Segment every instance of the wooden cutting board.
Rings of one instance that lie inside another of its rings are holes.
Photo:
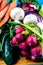
[[[30,65],[35,64],[41,64],[39,65],[43,64],[43,62],[38,62],[40,63],[36,62],[38,63],[28,60],[24,59],[26,58],[22,58],[18,60],[16,64],[13,65],[23,65],[32,64]],[[0,57],[0,65],[6,65],[6,64]]]

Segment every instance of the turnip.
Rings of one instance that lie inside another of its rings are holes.
[[[38,22],[37,25],[42,31],[43,29],[43,22]]]
[[[33,23],[37,23],[38,22],[37,19],[36,15],[32,14],[27,14],[29,15],[26,15],[23,21],[24,24]]]
[[[24,40],[24,36],[20,33],[21,34],[17,34],[16,37],[16,38],[18,42],[22,42]]]
[[[10,17],[14,20],[20,21],[18,20],[23,20],[23,19],[25,15],[24,10],[22,9],[23,8],[17,7],[13,9],[12,9],[10,13]]]
[[[19,48],[22,50],[26,50],[27,48],[27,47],[25,43],[26,42],[23,42],[19,44]]]
[[[22,56],[26,57],[29,56],[29,53],[25,51],[22,50],[21,52]]]
[[[35,36],[28,36],[26,39],[26,44],[29,46],[33,46],[37,44],[37,40]]]

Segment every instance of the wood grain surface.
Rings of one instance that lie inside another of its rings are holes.
[[[43,62],[38,62],[40,63],[36,62],[38,63],[28,60],[24,59],[26,58],[22,58],[18,60],[16,64],[13,65],[27,65],[32,64],[30,65],[35,64],[43,64]],[[0,65],[6,65],[6,64],[2,59],[1,57],[0,59]]]

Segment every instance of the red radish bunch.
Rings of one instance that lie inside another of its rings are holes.
[[[40,55],[42,54],[40,45],[37,45],[37,41],[36,37],[32,35],[28,35],[27,37],[24,37],[22,33],[24,30],[24,28],[20,26],[16,27],[18,26],[16,24],[15,29],[16,35],[12,38],[11,43],[11,45],[17,45],[21,51],[21,55],[25,57],[29,57],[29,55],[31,59],[35,61],[39,59]]]
[[[42,54],[41,47],[40,46],[35,46],[37,47],[31,48],[31,59],[35,61],[36,60],[40,58],[38,57]]]
[[[27,48],[27,47],[25,42],[23,42],[19,44],[19,48],[23,50],[26,50]]]
[[[26,39],[26,44],[29,46],[33,46],[37,44],[37,40],[35,36],[28,36]]]
[[[31,55],[31,59],[34,61],[40,60],[39,59],[39,55],[38,57],[32,56]]]
[[[29,56],[29,53],[23,50],[21,52],[22,56],[26,57]]]
[[[23,32],[24,30],[24,28],[20,26],[16,26],[15,28],[16,32],[15,31],[16,35]]]
[[[16,45],[17,43],[16,37],[13,37],[11,41],[10,40],[11,45]]]
[[[39,46],[37,46],[31,49],[31,53],[33,56],[37,56],[36,57],[41,55],[41,47]]]
[[[18,42],[22,42],[24,40],[24,36],[20,33],[21,34],[17,34],[16,37],[16,38]]]

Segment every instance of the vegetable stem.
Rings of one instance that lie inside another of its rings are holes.
[[[36,31],[31,27],[18,21],[16,22],[17,21],[11,22],[9,21],[8,23],[12,25],[20,25],[26,28],[37,35],[43,40],[43,36],[38,32]]]

